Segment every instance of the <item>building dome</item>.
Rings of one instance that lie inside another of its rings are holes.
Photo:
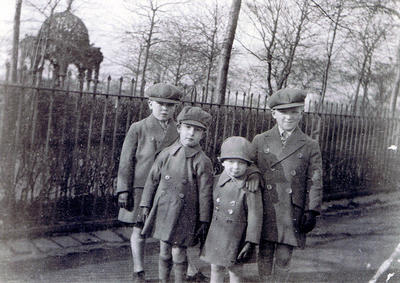
[[[87,28],[81,19],[67,10],[63,12],[57,13],[45,20],[41,27],[38,37],[40,42],[45,42],[48,47],[48,52],[61,52],[67,56],[76,57],[76,54],[79,54],[81,49],[89,47],[89,36]],[[55,48],[58,50],[51,50]]]

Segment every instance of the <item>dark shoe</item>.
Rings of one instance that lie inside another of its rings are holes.
[[[200,272],[200,271],[195,274],[196,275],[191,276],[187,275],[186,277],[186,281],[191,282],[209,282],[209,278]]]
[[[133,282],[136,283],[144,283],[146,282],[145,278],[145,274],[144,271],[139,271],[141,272],[134,272],[133,275]]]

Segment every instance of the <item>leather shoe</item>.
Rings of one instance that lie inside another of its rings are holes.
[[[190,276],[191,275],[186,275],[186,281],[191,282],[209,282],[209,278],[203,274],[200,271],[198,272],[194,275]]]
[[[141,272],[134,272],[133,275],[133,282],[136,283],[144,283],[146,282],[145,278],[145,274],[144,271],[139,271]]]

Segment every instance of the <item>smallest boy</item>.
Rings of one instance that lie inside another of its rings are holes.
[[[199,144],[212,119],[211,115],[198,107],[185,106],[177,117],[179,138],[175,143],[161,152],[152,167],[146,181],[140,205],[146,218],[142,233],[143,234],[160,240],[159,271],[159,278],[161,282],[168,282],[170,272],[173,266],[175,278],[175,282],[183,282],[187,266],[187,258],[186,251],[187,247],[194,246],[198,240],[202,241],[205,237],[210,221],[212,206],[212,187],[213,167],[211,161],[202,150]]]
[[[211,282],[224,282],[224,270],[228,267],[230,282],[242,282],[241,277],[237,268],[238,264],[242,262],[246,262],[254,251],[254,247],[259,243],[261,233],[263,212],[261,189],[252,192],[246,189],[246,181],[251,171],[249,167],[253,162],[254,152],[252,144],[246,139],[242,137],[230,137],[223,142],[219,159],[222,164],[224,169],[221,175],[215,177],[213,193],[214,207],[212,219],[204,247],[202,251],[201,259],[211,263]]]

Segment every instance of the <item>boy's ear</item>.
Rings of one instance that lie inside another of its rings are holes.
[[[202,139],[206,137],[206,130],[204,129],[203,128],[202,136],[201,140]]]

